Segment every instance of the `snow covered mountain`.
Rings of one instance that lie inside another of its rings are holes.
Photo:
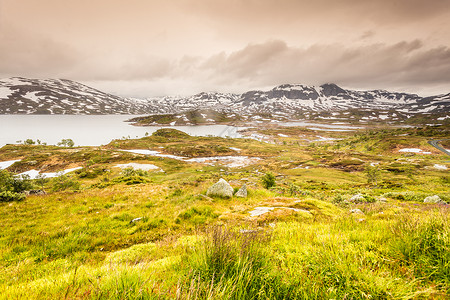
[[[0,81],[0,114],[137,114],[148,113],[149,109],[145,100],[123,98],[102,92],[74,81],[61,79],[48,79],[46,80],[15,77],[1,80]]]
[[[188,97],[167,97],[156,100],[170,105],[174,112],[182,110],[197,108],[216,108],[231,109],[237,112],[254,112],[273,113],[277,112],[291,114],[298,112],[342,111],[355,109],[374,110],[398,110],[408,113],[426,113],[449,112],[450,108],[450,94],[423,98],[415,94],[397,93],[380,90],[364,91],[345,90],[334,84],[326,84],[319,86],[308,86],[297,84],[284,84],[267,91],[251,91],[241,94],[203,93]],[[156,101],[151,104],[157,105]]]
[[[240,115],[261,114],[267,114],[274,118],[290,118],[307,117],[318,114],[322,116],[346,114],[350,111],[357,115],[362,112],[361,118],[394,119],[398,117],[407,118],[420,115],[433,115],[443,119],[450,118],[450,94],[428,97],[423,97],[413,94],[391,92],[380,90],[365,91],[345,90],[334,84],[326,84],[319,86],[309,86],[297,84],[284,84],[267,91],[249,91],[242,94],[211,93],[201,93],[187,97],[166,96],[168,97],[142,99],[124,98],[105,93],[76,82],[68,80],[44,80],[20,78],[14,78],[0,80],[0,114],[170,114],[201,109],[209,109],[232,112]]]

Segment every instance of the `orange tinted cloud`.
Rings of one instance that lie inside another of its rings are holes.
[[[157,0],[90,0],[38,0],[1,0],[0,5],[0,76],[63,77],[90,83],[113,92],[138,96],[197,92],[202,90],[241,91],[288,82],[315,84],[332,81],[351,87],[398,89],[413,91],[449,91],[450,0],[382,0],[378,1],[344,0],[339,1],[327,0],[306,1],[296,0],[182,0],[167,1]]]

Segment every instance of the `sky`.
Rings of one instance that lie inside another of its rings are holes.
[[[287,83],[314,85],[329,83],[356,90],[381,89],[416,93],[420,95],[450,93],[450,0],[198,0],[0,0],[0,78],[17,76],[35,78],[62,78],[75,80],[107,92],[123,96],[138,97],[152,97],[168,95],[189,95],[204,91],[233,92],[238,93],[258,89],[268,90],[277,85]]]

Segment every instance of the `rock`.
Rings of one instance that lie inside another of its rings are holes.
[[[357,203],[361,202],[365,202],[365,199],[363,195],[361,194],[357,194],[353,196],[348,200],[351,202]]]
[[[364,214],[361,210],[356,208],[357,209],[351,209],[350,212],[354,214]]]
[[[376,199],[380,202],[387,202],[387,199],[383,197],[381,197]]]
[[[246,198],[248,193],[247,192],[247,188],[245,183],[235,194],[235,195],[233,196]]]
[[[424,203],[428,203],[441,204],[447,204],[446,202],[441,199],[438,195],[432,195],[434,196],[429,196],[424,199]]]
[[[38,189],[36,190],[32,190],[26,191],[24,192],[26,196],[33,195],[46,195],[46,192],[44,190]]]
[[[207,191],[207,196],[216,196],[226,198],[231,198],[233,195],[234,190],[233,189],[228,182],[221,178],[218,182],[212,185]]]

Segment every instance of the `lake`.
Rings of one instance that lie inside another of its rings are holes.
[[[0,147],[28,139],[39,140],[53,145],[59,142],[63,139],[72,139],[77,146],[97,146],[106,144],[115,139],[119,139],[124,137],[131,138],[139,138],[145,136],[146,133],[151,134],[155,131],[161,128],[171,128],[180,130],[194,136],[211,136],[231,137],[236,138],[242,136],[237,132],[240,128],[232,126],[222,125],[175,126],[162,126],[140,127],[134,126],[124,121],[137,116],[133,115],[0,115]]]

